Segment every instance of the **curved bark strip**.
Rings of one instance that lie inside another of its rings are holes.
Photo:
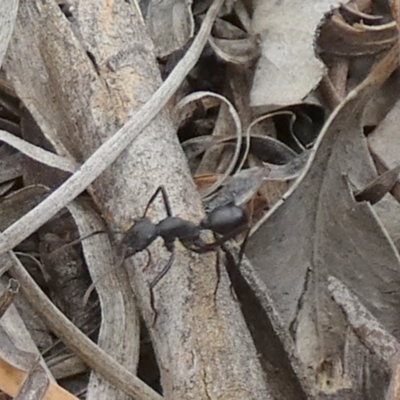
[[[57,133],[51,140],[53,144],[60,143],[81,163],[110,137],[146,102],[161,83],[151,44],[140,16],[129,2],[97,0],[76,1],[69,21],[50,1],[25,1],[20,18],[18,41],[14,42],[6,68],[19,95],[44,131],[50,136]],[[164,397],[170,399],[258,399],[263,400],[272,398],[266,386],[256,351],[237,302],[232,297],[226,272],[218,279],[214,255],[195,255],[178,245],[171,270],[155,288],[155,297],[158,319],[154,327],[149,295],[149,284],[163,267],[170,256],[158,239],[150,248],[153,265],[145,269],[140,266],[141,254],[135,258],[135,269],[132,262],[126,262],[141,312],[150,332],[160,368]],[[148,200],[158,185],[163,184],[167,189],[174,214],[198,223],[202,215],[201,201],[195,189],[168,113],[163,111],[89,189],[113,229],[128,226],[134,219],[142,214]],[[124,364],[133,371],[135,367],[137,337],[132,337],[132,346],[124,348]],[[155,222],[166,216],[163,206],[158,200],[149,215]],[[218,0],[210,7],[215,16],[222,1]],[[25,56],[23,65],[19,63],[21,53]],[[124,330],[121,335],[130,335]]]

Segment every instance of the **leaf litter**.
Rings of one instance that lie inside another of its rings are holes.
[[[259,350],[268,383],[276,398],[294,399],[327,396],[331,398],[383,398],[388,377],[391,372],[390,398],[395,398],[396,369],[388,364],[396,361],[399,337],[400,283],[399,161],[397,126],[398,102],[384,120],[363,114],[373,106],[375,115],[384,115],[397,99],[396,91],[386,86],[397,76],[391,74],[399,62],[394,44],[398,35],[396,23],[381,15],[375,15],[366,1],[359,8],[327,1],[257,3],[252,10],[242,1],[228,2],[216,21],[206,50],[173,99],[179,121],[178,135],[207,210],[233,203],[246,207],[255,223],[245,251],[251,265],[244,261],[242,281],[234,284],[249,324],[257,325],[245,311],[251,302],[240,296],[247,289],[258,299],[258,318],[272,323],[274,332],[268,331],[267,338],[280,349]],[[206,10],[205,2],[193,1],[193,13],[189,2],[175,0],[163,3],[152,1],[141,5],[161,68],[167,72],[186,49]],[[11,153],[3,144],[0,163],[4,166],[1,183],[5,190],[24,187],[25,195],[13,191],[13,213],[26,211],[48,193],[41,186],[25,187],[29,174],[20,153]],[[78,162],[19,139],[11,137],[6,128],[12,123],[14,136],[19,134],[15,121],[19,118],[0,108],[0,118],[4,119],[2,137],[21,152],[41,163],[72,172],[79,166]],[[88,265],[95,279],[103,277],[104,264],[112,271],[113,259],[110,243],[99,237],[82,245]],[[105,286],[116,285],[119,296],[131,296],[123,271],[114,271],[107,282],[100,282],[98,290],[102,312],[116,314],[107,297],[112,292]],[[80,201],[69,206],[82,236],[100,222],[90,206]],[[10,226],[10,201],[4,200],[0,205],[0,226]],[[106,326],[102,332],[101,341],[118,334]],[[31,110],[36,108],[19,88],[13,97],[22,96]],[[285,370],[281,377],[271,378],[270,369]],[[329,115],[329,106],[337,105],[321,129],[323,114]],[[1,84],[0,97],[7,99],[9,88]],[[262,332],[252,331],[256,345],[260,345]],[[287,377],[295,371],[295,383],[287,384]],[[380,332],[379,341],[372,340],[373,332]],[[390,357],[384,354],[385,343],[390,347]],[[382,60],[382,54],[392,47],[391,54]],[[41,129],[52,130],[47,120]],[[373,132],[366,139],[366,125]],[[154,361],[146,360],[154,370]],[[380,95],[386,104],[377,100]]]

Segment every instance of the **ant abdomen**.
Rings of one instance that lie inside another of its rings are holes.
[[[231,204],[218,207],[211,211],[200,223],[200,227],[204,229],[209,229],[216,233],[224,235],[231,232],[237,228],[247,224],[248,220],[247,214],[241,207]]]

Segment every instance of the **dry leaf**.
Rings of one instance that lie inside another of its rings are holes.
[[[393,108],[382,122],[368,138],[368,144],[374,158],[384,170],[394,168],[400,161],[400,142],[398,130],[400,123],[400,101],[397,101]],[[400,186],[398,183],[394,189],[396,198],[400,200]]]
[[[253,33],[261,36],[261,56],[258,63],[251,92],[251,102],[253,106],[277,107],[301,102],[319,83],[325,72],[325,65],[316,57],[314,43],[316,32],[326,13],[334,7],[339,6],[340,2],[335,0],[311,0],[307,1],[301,0],[290,0],[267,2],[258,0],[255,4],[253,24]]]
[[[379,53],[389,48],[395,43],[397,36],[397,31],[396,24],[393,22],[376,26],[370,26],[361,23],[350,25],[340,14],[336,14],[327,20],[322,26],[318,40],[318,44],[322,52],[330,54],[345,56],[360,56]]]
[[[256,38],[248,37],[250,38],[233,40],[219,39],[210,37],[209,42],[211,46],[220,59],[226,62],[234,64],[243,65],[249,64],[257,59],[259,55],[258,43]]]
[[[400,316],[400,262],[399,255],[373,209],[368,203],[356,203],[344,178],[344,174],[358,187],[367,185],[376,176],[361,129],[362,111],[377,81],[381,82],[394,70],[396,53],[392,51],[387,59],[392,63],[376,70],[366,82],[350,95],[335,111],[326,124],[316,145],[316,153],[309,161],[305,171],[281,202],[271,211],[249,242],[247,253],[255,268],[269,289],[285,325],[294,339],[304,367],[315,381],[315,391],[322,393],[334,393],[341,397],[349,390],[362,393],[365,381],[354,378],[359,370],[365,368],[376,374],[373,362],[369,366],[367,357],[361,364],[357,356],[362,349],[347,331],[343,314],[332,301],[326,290],[328,275],[337,276],[359,297],[361,301],[394,336],[400,337],[398,320]],[[385,389],[384,385],[378,385],[374,387],[375,398],[380,398]],[[341,352],[346,342],[348,347],[346,353]]]
[[[191,7],[191,1],[185,0],[150,0],[148,7],[148,12],[146,17],[146,21],[149,32],[155,46],[155,52],[158,57],[163,58],[180,49],[192,38],[194,31],[194,25]]]
[[[357,201],[368,201],[372,205],[376,204],[379,201],[391,190],[395,183],[397,179],[400,172],[400,166],[397,166],[381,175],[374,180],[363,189],[358,191],[354,194]]]

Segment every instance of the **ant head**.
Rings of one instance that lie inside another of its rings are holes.
[[[126,254],[131,255],[135,254],[143,250],[149,246],[157,237],[157,232],[156,227],[149,218],[144,217],[137,220],[133,226],[127,231],[122,243],[126,248]]]
[[[246,212],[240,207],[233,204],[228,205],[220,206],[211,211],[200,223],[200,227],[203,229],[208,229],[212,231],[223,235],[231,232],[237,228],[244,225],[248,222],[248,217]]]

